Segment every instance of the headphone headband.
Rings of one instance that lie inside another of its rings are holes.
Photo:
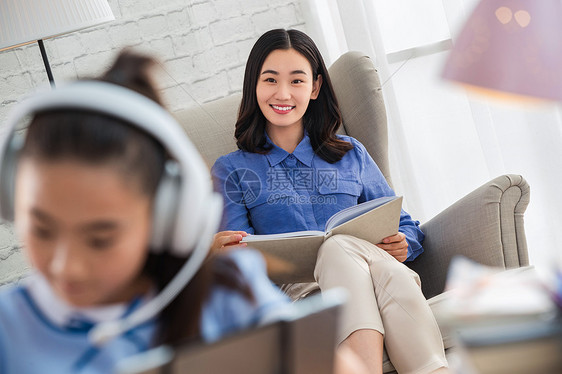
[[[44,111],[60,109],[79,109],[97,112],[123,120],[145,131],[163,144],[172,157],[179,162],[179,174],[184,182],[180,185],[181,190],[173,204],[177,207],[177,216],[172,220],[174,227],[168,229],[172,236],[168,244],[174,252],[184,253],[196,244],[204,222],[201,218],[208,214],[206,204],[212,193],[212,188],[209,172],[202,158],[185,133],[171,115],[153,100],[131,90],[114,84],[97,81],[79,81],[58,88],[52,91],[37,94],[30,97],[15,107],[8,118],[5,129],[8,133],[0,147],[2,157],[10,152],[10,135],[19,130],[24,117]],[[13,211],[13,203],[1,197],[0,202],[0,214],[4,219],[11,220],[11,215],[7,213]],[[5,165],[2,161],[0,165],[0,175],[3,175]]]

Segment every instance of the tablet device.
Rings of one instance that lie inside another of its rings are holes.
[[[209,344],[189,344],[172,347],[163,346],[123,360],[118,366],[117,374],[174,374],[179,373],[202,374],[226,373],[233,374],[293,374],[332,373],[336,346],[336,336],[341,308],[345,300],[345,291],[341,289],[333,289],[321,294],[317,294],[295,303],[281,319],[225,337],[219,341]]]

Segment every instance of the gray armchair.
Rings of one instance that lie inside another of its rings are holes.
[[[528,265],[528,257],[523,222],[523,214],[529,202],[529,186],[521,176],[505,175],[492,180],[463,198],[421,226],[426,236],[424,244],[425,252],[409,265],[421,276],[424,295],[429,298],[443,292],[448,264],[454,255],[461,254],[483,264],[508,268]],[[340,57],[329,69],[330,74],[342,112],[344,125],[340,131],[354,137],[364,144],[392,187],[389,169],[388,153],[387,121],[381,86],[377,72],[370,58],[358,52],[348,52]],[[241,97],[239,94],[175,113],[175,115],[210,166],[220,156],[235,150],[234,125]]]
[[[408,265],[420,275],[423,293],[428,299],[441,293],[444,288],[447,271],[451,258],[456,255],[463,255],[485,265],[510,268],[528,265],[528,256],[523,221],[523,215],[529,202],[529,185],[520,175],[506,175],[495,178],[455,203],[420,227],[426,235],[423,245],[425,252]],[[343,127],[339,131],[354,137],[364,144],[391,186],[388,157],[387,118],[378,74],[369,57],[357,52],[350,52],[341,56],[329,69],[330,74],[343,116]],[[176,113],[175,115],[210,166],[220,156],[235,150],[234,125],[241,97],[239,94]],[[395,373],[392,364],[386,359],[382,370],[386,373]],[[445,339],[446,348],[450,347],[450,340]],[[272,275],[272,281],[277,279]]]

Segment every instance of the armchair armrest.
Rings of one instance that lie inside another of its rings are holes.
[[[508,268],[528,265],[528,254],[524,228],[523,216],[529,202],[530,192],[529,186],[522,176],[514,175],[503,175],[492,180],[461,199],[420,227],[426,235],[423,245],[424,253],[407,265],[419,274],[422,280],[422,291],[428,299],[443,291],[446,279],[447,271],[451,258],[457,255],[463,255],[485,265]]]

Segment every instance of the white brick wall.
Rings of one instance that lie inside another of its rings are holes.
[[[165,103],[173,111],[226,96],[241,90],[245,62],[251,47],[259,35],[272,28],[295,28],[306,31],[299,0],[108,0],[116,17],[115,21],[101,26],[47,40],[45,45],[56,82],[97,75],[108,67],[119,50],[124,47],[131,46],[154,55],[163,62],[164,69],[158,72],[157,81]],[[21,97],[38,88],[48,86],[47,78],[37,43],[0,53],[0,123],[4,122],[9,110]],[[28,268],[9,225],[0,225],[0,285],[19,279]]]

